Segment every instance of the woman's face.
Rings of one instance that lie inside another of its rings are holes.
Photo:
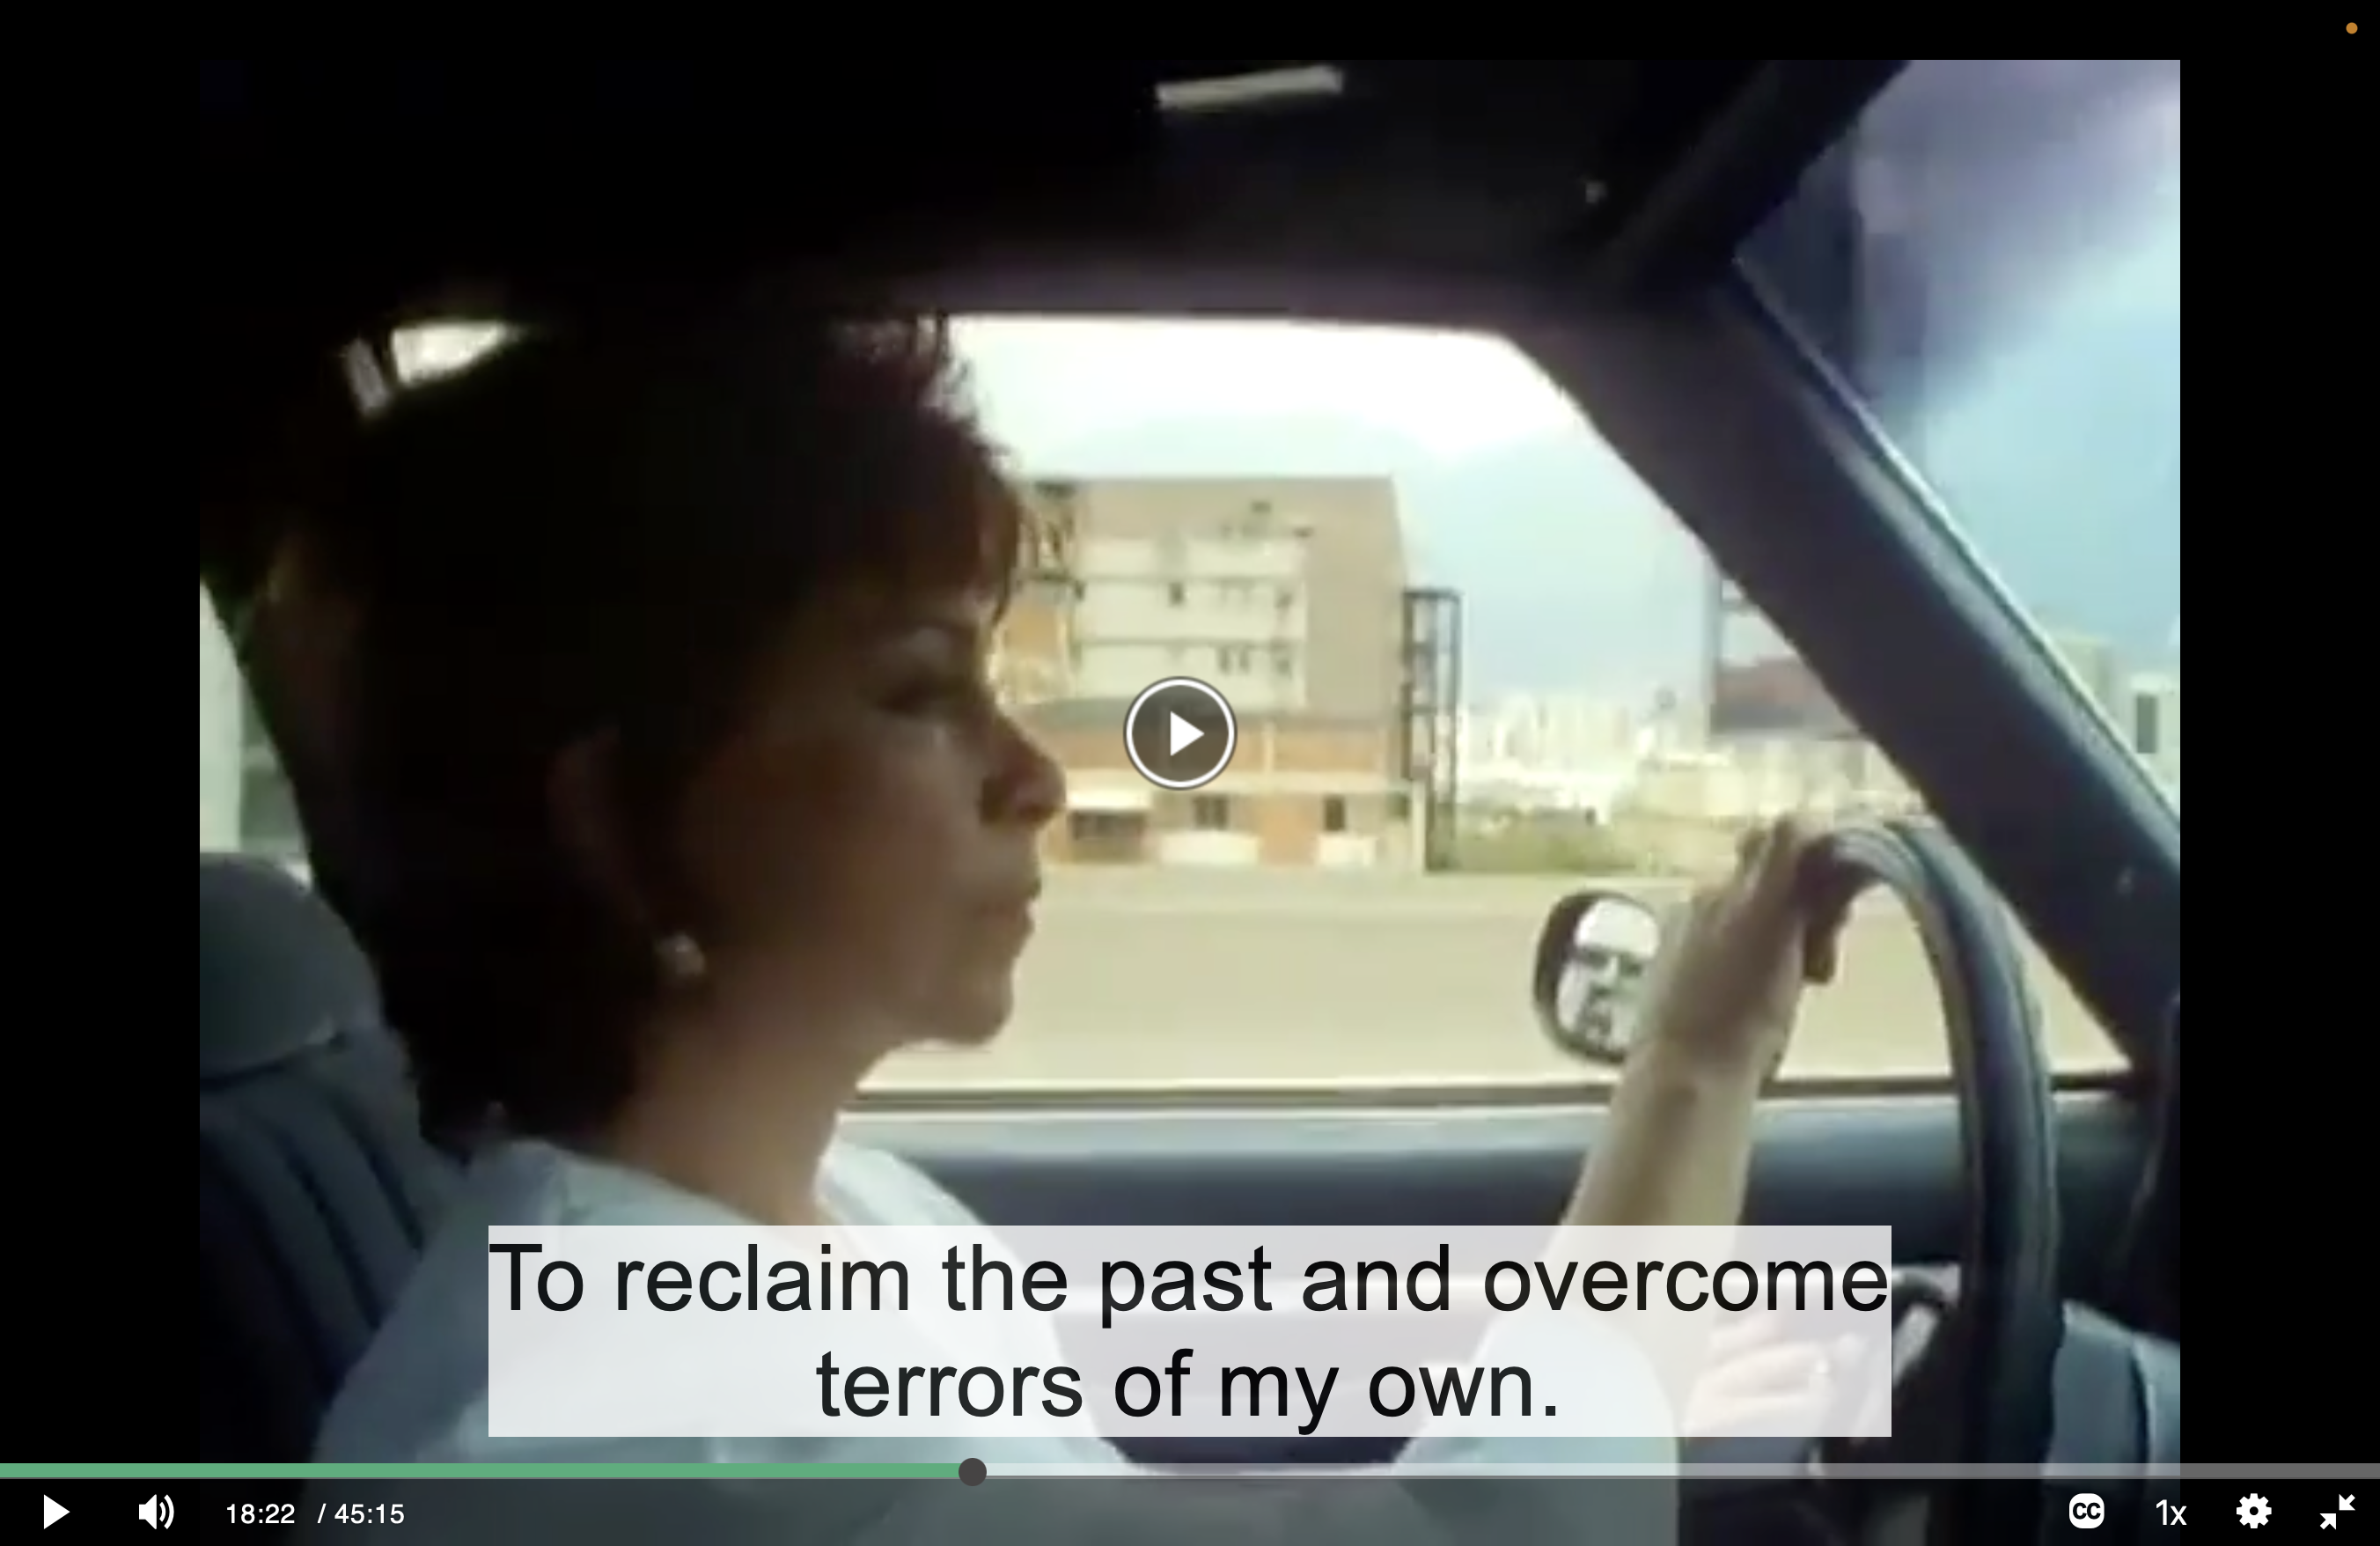
[[[714,992],[797,1035],[845,1037],[862,1057],[921,1040],[977,1043],[997,1032],[1011,1010],[1014,968],[1031,931],[1031,907],[1040,887],[1037,835],[1064,807],[1062,773],[997,704],[986,673],[995,612],[977,596],[953,594],[899,600],[854,591],[812,610],[791,627],[759,674],[753,711],[694,777],[682,810],[678,860]]]

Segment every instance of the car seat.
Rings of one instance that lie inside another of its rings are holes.
[[[281,867],[247,857],[201,854],[200,895],[200,1175],[201,1462],[302,1462],[331,1398],[393,1302],[455,1175],[455,1165],[420,1137],[401,1054],[380,1021],[378,986],[360,949],[328,907]]]

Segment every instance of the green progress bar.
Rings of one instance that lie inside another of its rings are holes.
[[[0,1463],[0,1478],[42,1480],[126,1479],[695,1479],[724,1477],[865,1479],[958,1479],[958,1467],[950,1464],[805,1465],[735,1464],[427,1464],[293,1465],[166,1463],[163,1464],[39,1464]]]

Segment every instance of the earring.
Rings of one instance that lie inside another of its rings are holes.
[[[654,947],[657,963],[664,979],[674,985],[683,987],[699,981],[707,973],[707,959],[698,943],[689,934],[680,932],[665,936]]]

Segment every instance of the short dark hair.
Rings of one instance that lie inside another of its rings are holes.
[[[466,1141],[498,1118],[511,1131],[562,1137],[601,1122],[631,1092],[638,1026],[662,988],[654,941],[598,897],[564,854],[548,800],[556,757],[584,736],[610,735],[630,843],[650,843],[671,815],[689,772],[743,710],[750,669],[795,608],[837,583],[978,588],[1004,599],[1029,539],[1026,514],[977,424],[945,326],[937,321],[857,323],[786,308],[739,303],[664,321],[598,320],[520,335],[457,376],[407,390],[366,432],[321,519],[363,607],[355,661],[356,929],[382,971],[388,1015],[413,1058],[426,1129],[441,1140]]]

